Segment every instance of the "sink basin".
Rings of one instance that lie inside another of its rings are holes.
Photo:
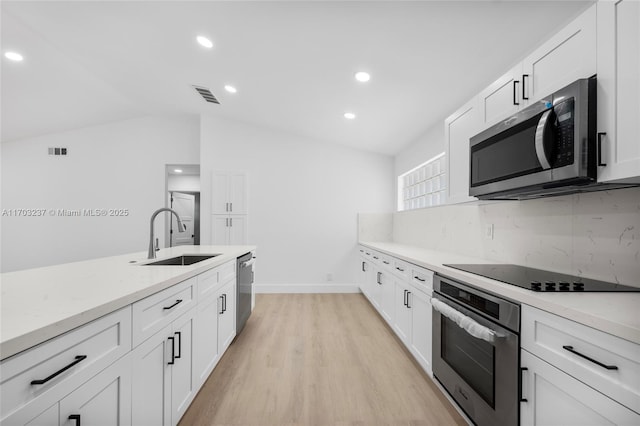
[[[144,266],[176,265],[182,266],[191,265],[211,258],[221,255],[219,254],[208,254],[204,255],[184,255],[161,260],[149,263],[144,264]]]

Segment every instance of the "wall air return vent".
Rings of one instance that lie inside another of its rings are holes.
[[[208,88],[193,85],[192,87],[201,95],[204,100],[210,103],[221,104]]]

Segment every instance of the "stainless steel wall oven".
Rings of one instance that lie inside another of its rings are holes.
[[[489,425],[517,425],[519,420],[519,342],[520,310],[519,305],[443,276],[437,275],[434,280],[433,307],[433,373],[436,378],[474,423],[480,426]]]

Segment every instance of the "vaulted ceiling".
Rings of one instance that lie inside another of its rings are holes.
[[[25,57],[21,63],[2,58],[2,142],[151,114],[212,114],[300,135],[307,138],[388,154],[394,154],[449,114],[593,2],[580,1],[260,1],[254,2],[224,1],[2,1],[2,51],[18,51]],[[207,103],[193,91],[192,85],[207,86],[220,101],[220,105]],[[368,84],[355,81],[354,72],[365,70],[372,75]],[[199,34],[210,38],[215,45],[209,50],[194,41]],[[226,83],[238,88],[234,95],[223,90]],[[347,110],[357,114],[353,121],[342,117]]]

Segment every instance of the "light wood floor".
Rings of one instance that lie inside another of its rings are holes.
[[[241,334],[226,352],[182,419],[180,425],[436,425],[467,425],[464,421],[407,352],[391,330],[361,294],[279,294],[257,296],[255,309]]]

